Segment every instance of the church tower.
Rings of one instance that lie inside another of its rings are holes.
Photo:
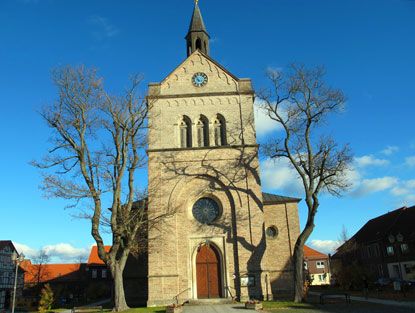
[[[185,38],[187,42],[187,56],[190,56],[194,51],[198,49],[204,53],[205,55],[209,56],[209,40],[210,38],[206,30],[197,2],[196,1],[190,24],[187,36]]]
[[[148,276],[148,306],[171,304],[176,299],[180,303],[208,298],[241,299],[270,297],[293,291],[291,253],[299,232],[297,204],[298,199],[262,193],[259,174],[258,145],[256,141],[253,106],[254,96],[250,79],[239,79],[209,56],[209,38],[196,0],[186,41],[187,58],[160,83],[150,83],[148,96],[149,116],[148,178],[149,182],[149,220],[157,219],[157,223],[149,225]]]

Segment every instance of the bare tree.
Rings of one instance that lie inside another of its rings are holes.
[[[50,256],[43,250],[41,250],[41,251],[32,257],[32,264],[35,266],[31,266],[29,269],[30,272],[33,277],[33,283],[37,284],[38,286],[40,282],[46,281],[48,279],[49,273],[46,266],[50,261]]]
[[[138,97],[138,87],[142,79],[138,74],[131,77],[131,85],[122,95],[114,96],[105,91],[102,78],[98,76],[96,69],[89,69],[83,66],[75,67],[67,66],[58,68],[52,71],[52,80],[58,90],[58,98],[56,102],[43,108],[41,114],[53,132],[51,139],[52,148],[40,163],[32,160],[32,164],[41,169],[47,169],[43,173],[44,179],[41,186],[47,196],[75,200],[74,206],[88,203],[92,208],[92,214],[83,211],[79,216],[91,219],[91,233],[97,244],[99,257],[106,263],[114,279],[115,293],[115,305],[113,310],[118,312],[128,309],[125,299],[123,283],[123,272],[128,255],[135,244],[135,239],[140,229],[148,226],[144,207],[135,205],[137,199],[134,179],[136,170],[145,165],[145,152],[146,138],[145,131],[148,104],[144,97]],[[104,250],[104,243],[101,234],[104,225],[110,226],[112,234],[112,247],[108,253]],[[50,168],[57,168],[54,173]]]
[[[342,225],[342,229],[339,236],[339,240],[340,244],[343,244],[348,241],[349,237],[348,232],[344,224]]]
[[[343,257],[349,254],[355,253],[355,252],[358,247],[356,242],[353,238],[349,238],[348,232],[345,226],[343,224],[339,239],[340,245],[337,249],[336,254],[339,257]]]
[[[305,192],[305,201],[308,208],[307,222],[296,242],[293,255],[294,275],[294,302],[303,302],[303,247],[314,228],[314,218],[319,206],[319,194],[323,191],[338,195],[349,186],[345,175],[352,158],[349,147],[346,145],[340,148],[336,142],[320,129],[327,122],[330,114],[338,112],[343,109],[345,102],[345,96],[341,90],[328,87],[324,79],[325,71],[323,67],[308,68],[304,65],[291,64],[286,71],[270,71],[266,74],[273,86],[270,90],[262,89],[257,95],[262,101],[263,107],[270,118],[281,125],[284,132],[281,138],[277,138],[265,145],[263,149],[265,155],[271,158],[286,158],[298,174]]]
[[[79,264],[86,263],[87,263],[88,259],[88,257],[84,255],[79,255],[79,256],[75,258],[76,263],[81,263]]]

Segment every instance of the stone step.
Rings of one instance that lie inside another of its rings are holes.
[[[235,301],[229,298],[230,299],[224,298],[210,298],[208,299],[204,299],[190,300],[184,304],[187,305],[205,305],[222,304],[226,304],[235,303]]]

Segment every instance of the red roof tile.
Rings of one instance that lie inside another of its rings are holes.
[[[314,259],[327,258],[328,258],[328,256],[313,249],[305,245],[304,245],[303,249],[304,253],[304,258]]]
[[[74,279],[74,274],[80,270],[80,264],[43,264],[41,265],[31,264],[30,260],[26,260],[22,263],[21,267],[26,271],[24,279],[25,283],[34,283],[38,282],[38,276],[39,278],[39,282],[44,282],[59,278],[62,279]]]
[[[98,251],[97,246],[93,246],[88,260],[88,265],[104,265],[105,263],[100,259],[98,255]],[[108,253],[112,246],[104,246],[106,253],[107,251]]]

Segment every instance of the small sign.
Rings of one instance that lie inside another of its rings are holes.
[[[250,287],[255,286],[255,277],[253,276],[248,276],[246,277],[241,277],[241,287]]]

